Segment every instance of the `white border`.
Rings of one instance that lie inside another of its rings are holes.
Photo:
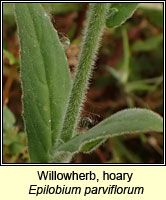
[[[164,153],[163,157],[164,159],[162,164],[80,164],[69,164],[71,163],[63,164],[21,164],[3,164],[3,160],[2,150],[3,146],[2,142],[3,130],[3,120],[2,122],[3,116],[3,83],[2,85],[3,81],[3,51],[2,47],[3,41],[3,31],[1,31],[1,155],[0,166],[165,166],[165,124],[165,119],[164,122],[164,133],[163,131],[164,137],[163,136],[164,143],[163,141],[164,147]],[[95,3],[100,1],[1,1],[1,30],[3,30],[2,21],[3,23],[3,3],[11,3],[22,2],[20,3],[29,2],[33,2],[41,3],[39,2],[46,3],[87,3],[91,2]],[[163,108],[164,106],[164,120],[165,118],[165,1],[132,1],[133,4],[134,2],[147,3],[163,3],[164,5],[164,30],[163,34],[164,38],[164,67],[163,65],[164,71],[164,86],[163,88],[164,92],[164,96],[163,98],[164,102]],[[128,2],[130,3],[131,1],[102,1],[103,3],[106,2],[106,3],[111,2]]]

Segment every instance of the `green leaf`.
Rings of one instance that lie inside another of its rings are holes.
[[[41,4],[45,10],[46,12],[60,14],[69,12],[76,11],[80,10],[82,7],[83,6],[79,3],[41,3]],[[3,3],[3,14],[4,16],[9,15],[13,15],[14,13],[13,14],[13,9],[14,3]]]
[[[119,69],[115,69],[111,67],[108,67],[106,68],[114,78],[118,80],[118,82],[123,83],[121,84],[125,84],[127,83],[130,72],[129,68],[130,58],[130,53],[128,37],[126,29],[123,26],[122,30],[123,46],[123,56],[122,61],[121,63],[121,59],[117,66],[118,68]]]
[[[6,132],[13,129],[14,124],[16,121],[15,117],[13,113],[11,111],[6,105],[3,109],[3,131]]]
[[[19,62],[17,58],[11,53],[8,51],[4,49],[3,50],[3,55],[5,59],[6,57],[9,61],[9,64],[12,65],[17,64]]]
[[[107,138],[117,136],[124,134],[130,134],[144,132],[151,132],[149,131],[162,132],[163,130],[163,121],[161,117],[157,114],[147,109],[134,108],[132,109],[128,109],[118,112],[110,117],[104,120],[96,126],[91,129],[85,133],[82,133],[74,137],[68,142],[60,146],[59,147],[56,151],[63,152],[69,152],[72,154],[79,151],[88,152],[92,150],[94,145],[95,147],[105,141]]]
[[[15,154],[23,153],[25,149],[25,148],[24,144],[20,143],[16,143],[18,142],[14,143],[9,146],[9,150],[12,155],[17,155]]]
[[[131,163],[141,163],[141,160],[138,155],[129,150],[123,143],[120,139],[119,137],[114,137],[112,142],[113,142],[114,151],[116,151],[116,153],[120,159],[121,161],[123,158],[127,158],[127,160]]]
[[[41,5],[43,6],[46,11],[46,12],[51,13],[61,14],[69,12],[78,11],[81,9],[82,5],[79,3],[42,3]]]
[[[126,83],[125,87],[125,91],[128,93],[130,93],[134,91],[142,91],[146,90],[148,91],[152,91],[156,90],[156,89],[163,81],[163,76],[158,77],[149,79],[143,79],[139,81],[134,81]]]
[[[71,88],[71,82],[69,70],[66,57],[56,31],[53,27],[47,15],[39,3],[16,3],[15,6],[16,18],[19,30],[19,34],[21,46],[21,77],[23,92],[23,102],[24,110],[23,114],[28,136],[28,143],[31,162],[40,163],[45,163],[49,162],[49,154],[50,150],[60,136],[60,132]]]
[[[80,3],[43,3],[41,4],[47,13],[61,14],[70,12],[74,11],[78,11],[81,10],[82,6]],[[3,20],[4,24],[10,25],[14,25],[15,24],[14,11],[13,7],[14,3],[3,3]]]
[[[122,24],[129,18],[132,16],[136,9],[139,3],[111,3],[110,9],[108,15],[106,22],[107,27],[111,28],[120,26]]]
[[[139,40],[133,44],[133,46],[131,47],[133,51],[150,51],[155,50],[161,43],[162,45],[163,38],[163,34],[158,34],[160,35],[156,35],[149,38],[143,41],[144,40]]]
[[[159,27],[159,28],[163,28],[163,10],[164,12],[163,4],[161,3],[151,3],[153,4],[147,3],[141,3],[139,7],[139,11],[140,9],[142,13],[143,11],[143,13],[153,25]]]

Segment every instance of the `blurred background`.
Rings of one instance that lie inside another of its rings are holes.
[[[82,118],[91,119],[93,126],[112,114],[122,109],[135,107],[148,108],[158,113],[163,117],[163,5],[160,3],[141,3],[133,16],[121,27],[114,29],[106,28],[104,34],[94,70],[93,76],[90,81],[90,86],[82,115]],[[21,94],[22,96],[19,73],[20,69],[19,50],[20,49],[16,24],[13,11],[13,3],[3,3],[3,163],[29,163],[26,136],[22,116]],[[73,158],[72,163],[163,163],[163,134],[157,134],[152,132],[148,134],[130,135],[113,138],[108,139],[103,145],[90,154],[85,154],[79,153]],[[88,7],[88,3],[41,3],[48,14],[54,26],[57,30],[61,41],[64,46],[68,60],[69,66],[72,73],[77,64],[83,28],[86,22],[86,12]]]

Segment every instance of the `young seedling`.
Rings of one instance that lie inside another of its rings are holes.
[[[40,4],[36,3],[15,3],[15,11],[18,28],[21,47],[21,76],[23,95],[22,99],[23,103],[23,114],[28,140],[28,146],[30,157],[32,163],[56,163],[69,162],[75,153],[80,152],[89,152],[93,150],[108,138],[120,135],[153,131],[159,132],[163,132],[163,122],[161,117],[150,110],[134,108],[121,111],[104,120],[86,132],[86,134],[80,134],[76,127],[79,125],[82,105],[86,98],[86,93],[88,86],[89,80],[92,75],[93,68],[103,31],[106,24],[111,27],[115,27],[121,25],[128,18],[132,15],[137,6],[137,3],[91,3],[89,9],[87,23],[84,33],[79,59],[78,65],[75,73],[74,80],[71,78],[67,61],[63,46],[60,41],[57,32],[53,27],[48,16],[44,11]]]

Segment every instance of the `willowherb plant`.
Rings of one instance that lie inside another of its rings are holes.
[[[89,80],[92,75],[93,67],[104,28],[106,23],[110,27],[115,27],[121,25],[125,20],[131,16],[137,7],[137,3],[90,3],[87,24],[84,33],[82,45],[77,68],[75,73],[74,80],[71,77],[64,49],[59,39],[57,32],[53,27],[49,18],[39,3],[15,3],[15,11],[19,33],[21,48],[21,76],[23,95],[23,114],[28,140],[28,146],[31,162],[36,163],[48,163],[52,162],[56,163],[69,162],[74,154],[78,152],[90,152],[106,140],[107,138],[124,134],[154,131],[159,132],[163,132],[163,122],[161,117],[157,114],[149,110],[143,109],[127,109],[119,112],[104,120],[100,123],[87,131],[86,134],[80,134],[76,128],[79,123],[82,105],[85,99],[87,89]]]

